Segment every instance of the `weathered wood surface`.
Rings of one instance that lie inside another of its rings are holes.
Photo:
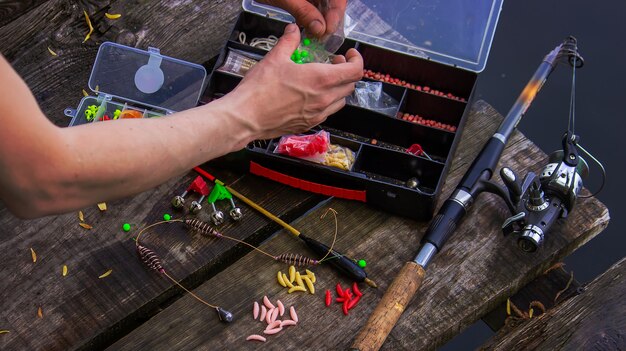
[[[568,272],[562,265],[562,263],[557,263],[524,287],[514,295],[510,297],[510,301],[524,312],[528,312],[531,307],[531,303],[538,302],[547,310],[551,309],[570,298],[578,295],[581,290],[581,285],[576,279],[573,271]],[[513,328],[518,325],[521,321],[510,319],[507,323],[507,304],[506,301],[481,318],[493,331],[497,331],[506,325],[507,328]],[[533,312],[536,317],[542,313],[540,308],[534,308]]]
[[[480,348],[484,350],[607,350],[626,350],[626,257],[617,263],[585,287],[584,291],[579,295],[558,306],[541,317],[532,319],[525,324],[507,333],[499,333]]]
[[[219,323],[213,312],[186,296],[158,313],[182,292],[143,267],[136,258],[131,237],[118,229],[123,222],[131,222],[137,228],[162,216],[171,197],[185,187],[192,178],[191,174],[135,197],[109,204],[109,211],[101,215],[95,207],[85,210],[86,220],[96,228],[88,232],[79,227],[76,213],[26,222],[17,220],[0,208],[0,248],[4,253],[0,259],[1,303],[0,328],[11,332],[0,336],[0,349],[98,349],[118,339],[155,314],[159,313],[111,348],[181,349],[208,348],[236,349],[254,346],[242,341],[249,333],[261,331],[260,325],[254,325],[249,317],[252,300],[259,300],[264,292],[298,304],[303,323],[272,340],[274,348],[337,349],[348,345],[401,265],[413,256],[426,224],[390,216],[358,203],[334,200],[330,204],[340,211],[340,235],[337,247],[350,255],[369,260],[369,274],[382,286],[380,290],[367,289],[362,303],[345,319],[337,307],[324,309],[320,293],[341,279],[325,266],[315,270],[320,277],[317,296],[287,296],[274,281],[277,269],[286,269],[255,253],[248,254],[221,273],[215,274],[244,251],[236,249],[230,242],[217,242],[187,235],[180,229],[160,228],[144,239],[162,256],[171,273],[193,287],[215,275],[195,292],[234,311],[240,319],[229,327]],[[64,107],[78,105],[100,42],[109,40],[146,49],[147,45],[163,48],[163,54],[201,63],[216,54],[226,39],[240,7],[240,0],[202,2],[180,1],[147,2],[50,0],[20,4],[3,16],[0,31],[0,50],[29,84],[43,110],[56,125],[65,126],[69,122],[62,114]],[[475,205],[470,219],[428,269],[423,287],[388,339],[385,349],[434,348],[501,302],[559,258],[583,244],[608,224],[608,212],[596,199],[581,202],[566,226],[557,228],[547,239],[545,248],[535,256],[519,252],[511,240],[502,238],[498,229],[503,217],[495,215],[503,206],[492,196],[485,196]],[[216,175],[276,213],[294,217],[320,199],[261,179],[221,172]],[[446,197],[497,122],[497,114],[484,103],[476,104],[444,193]],[[518,171],[530,166],[536,172],[545,161],[545,155],[519,134],[515,135],[502,160]],[[277,228],[246,208],[246,222],[225,227],[225,233],[258,241]],[[324,241],[329,241],[334,227],[330,219],[318,220],[323,208],[299,220],[297,228]],[[270,252],[304,252],[300,243],[280,233],[263,246]],[[92,39],[82,44],[87,30],[82,8],[90,14],[95,29]],[[122,13],[123,17],[115,21],[106,19],[104,13]],[[34,265],[30,259],[30,246],[37,251],[39,258]],[[97,276],[112,267],[113,275],[100,280]],[[69,266],[68,277],[60,276],[63,263]],[[37,318],[37,307],[43,308],[43,319]],[[46,47],[60,54],[52,58]]]
[[[224,44],[241,9],[241,0],[208,1],[200,3],[186,0],[166,1],[114,1],[86,0],[78,1],[51,0],[28,7],[23,4],[11,5],[2,16],[2,23],[15,11],[28,10],[0,28],[0,50],[33,91],[42,109],[55,124],[66,127],[70,120],[62,114],[67,106],[76,107],[82,97],[81,88],[89,91],[87,84],[100,42],[111,41],[144,49],[150,46],[162,48],[162,54],[201,64],[216,55]],[[91,39],[83,43],[88,30],[83,11],[87,11],[90,16],[94,29]],[[105,17],[105,12],[122,14],[121,19],[111,20]],[[48,46],[58,54],[55,58],[48,51]]]
[[[301,323],[283,334],[270,338],[265,346],[274,349],[289,349],[334,350],[347,348],[355,335],[375,306],[400,267],[415,255],[419,241],[427,225],[375,211],[362,204],[333,199],[327,204],[295,222],[298,229],[329,241],[333,228],[332,221],[318,219],[327,206],[339,211],[339,233],[337,248],[350,256],[367,259],[369,275],[380,285],[379,289],[365,288],[362,302],[345,318],[337,304],[327,309],[323,303],[323,292],[339,282],[350,284],[327,267],[314,268],[318,278],[316,296],[288,294],[276,282],[276,271],[286,269],[284,265],[275,264],[256,253],[249,254],[196,289],[196,293],[215,299],[219,297],[237,315],[237,321],[227,326],[218,322],[211,311],[202,308],[189,297],[184,297],[113,345],[111,349],[135,350],[254,349],[259,346],[244,340],[249,334],[262,332],[263,326],[251,318],[252,303],[266,295],[273,300],[280,299],[299,308]],[[582,201],[564,225],[556,226],[546,239],[545,246],[535,254],[520,252],[512,238],[504,238],[500,231],[503,204],[487,194],[477,201],[467,219],[428,268],[422,287],[383,346],[383,350],[401,350],[434,349],[504,301],[516,291],[544,271],[552,264],[575,249],[600,232],[608,223],[608,210],[595,199]],[[486,102],[477,102],[474,106],[457,152],[444,194],[448,195],[486,139],[494,130],[501,117]],[[519,133],[515,133],[503,156],[502,163],[520,171],[528,169],[538,171],[547,156]],[[280,233],[261,247],[270,252],[302,252],[302,245]]]
[[[88,231],[78,226],[77,213],[28,221],[18,220],[0,205],[0,279],[2,283],[0,294],[0,330],[10,330],[0,336],[0,350],[53,350],[103,347],[122,336],[183,292],[142,266],[135,254],[132,237],[142,225],[159,220],[166,211],[176,216],[168,205],[171,197],[182,192],[196,174],[189,174],[129,199],[109,203],[107,212],[101,214],[95,206],[84,210],[85,221],[95,228]],[[43,110],[56,125],[65,126],[70,121],[61,114],[65,106],[76,106],[82,96],[81,89],[86,86],[99,43],[108,39],[145,48],[149,45],[167,48],[163,53],[201,63],[219,52],[240,9],[240,1],[205,2],[201,7],[190,2],[146,2],[134,3],[103,1],[82,2],[51,1],[29,7],[24,14],[0,28],[0,50],[29,84]],[[145,235],[144,242],[161,256],[170,272],[191,287],[196,286],[246,252],[229,241],[217,241],[189,235],[180,226],[172,225]],[[288,219],[299,216],[319,201],[320,197],[285,187],[265,180],[212,169],[213,173],[267,207],[271,211]],[[223,230],[227,234],[253,242],[260,241],[279,228],[242,204],[246,221],[227,225]],[[82,10],[83,4],[90,14],[96,30],[89,41],[82,43],[87,30]],[[104,18],[104,11],[123,13],[121,20],[113,21]],[[121,232],[123,222],[133,223],[133,232]],[[107,269],[114,269],[109,278],[97,279]],[[38,256],[36,264],[31,261],[30,247],[34,249]],[[60,55],[53,58],[47,51],[48,45]],[[63,265],[68,265],[68,275],[63,278],[61,271]],[[44,314],[42,320],[36,316],[39,306]],[[171,19],[185,19],[174,24]]]

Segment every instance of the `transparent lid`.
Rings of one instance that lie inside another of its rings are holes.
[[[485,67],[503,0],[348,0],[347,14],[358,23],[348,36],[349,38],[395,51],[436,61],[444,64],[456,66],[476,72],[482,71]],[[284,11],[252,0],[243,0],[244,10],[288,22],[293,22],[293,18]]]
[[[125,100],[156,108],[160,108],[171,112],[184,110],[196,106],[203,88],[206,75],[204,66],[161,55],[158,49],[152,48],[146,51],[110,42],[103,42],[99,49],[88,84],[91,90],[100,94],[105,94]]]

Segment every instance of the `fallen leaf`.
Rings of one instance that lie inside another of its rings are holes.
[[[49,46],[48,49],[49,53],[53,56],[58,56],[56,52],[54,52]]]
[[[80,226],[86,229],[88,229],[88,230],[93,228],[92,226],[86,223],[81,223],[83,222],[79,223]]]
[[[511,314],[511,303],[510,299],[511,298],[507,299],[507,303],[506,308],[507,316],[510,316]]]
[[[33,248],[30,248],[31,252],[32,260],[34,264],[37,260],[37,256]]]
[[[65,276],[66,276],[68,272],[68,268],[67,265],[63,265],[62,270],[62,275]]]
[[[85,98],[86,97],[90,95],[83,89],[82,88],[82,92]]]
[[[119,14],[113,14],[105,13],[105,16],[109,19],[118,19],[123,15]]]
[[[11,331],[7,330],[0,330],[0,334],[8,333]]]
[[[105,211],[107,210],[107,206],[105,202],[101,203],[98,203],[97,205],[100,211]]]
[[[110,269],[104,273],[103,274],[99,276],[99,280],[100,279],[107,277],[112,273],[112,269]]]
[[[84,15],[89,28],[89,31],[86,36],[83,42],[83,43],[87,41],[90,37],[93,31],[93,27],[91,23],[90,19],[86,11],[84,9]]]
[[[43,308],[39,307],[37,312],[37,316],[40,318],[43,318],[43,314],[42,309]]]
[[[84,222],[84,215],[82,211],[79,211],[78,213],[78,217],[81,222]]]

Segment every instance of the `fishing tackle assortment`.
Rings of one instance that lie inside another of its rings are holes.
[[[420,249],[414,260],[406,263],[392,283],[354,342],[352,348],[358,350],[378,350],[387,336],[422,283],[426,266],[441,249],[479,195],[484,192],[490,192],[502,198],[512,215],[502,225],[503,234],[517,233],[519,247],[526,252],[536,251],[552,226],[559,219],[565,219],[571,211],[583,185],[582,180],[588,172],[588,165],[578,154],[578,149],[597,163],[602,172],[603,182],[606,176],[603,165],[579,144],[579,137],[574,133],[575,115],[575,72],[584,62],[578,51],[576,38],[569,37],[546,56],[493,136],[489,139],[449,198],[445,201],[423,237]],[[506,167],[499,170],[505,187],[491,181],[498,161],[510,136],[550,74],[559,62],[564,61],[572,66],[572,85],[568,128],[562,141],[563,149],[552,154],[548,164],[539,175],[529,172],[521,182],[515,172]]]
[[[236,206],[229,191],[221,184],[215,183],[212,191],[201,176],[197,176],[187,189],[180,195],[175,196],[171,202],[173,207],[180,209],[184,207],[185,197],[189,192],[194,192],[200,194],[200,198],[192,202],[189,208],[189,212],[193,214],[199,213],[202,209],[202,201],[208,196],[207,202],[211,205],[212,211],[210,215],[211,220],[216,226],[223,223],[225,217],[222,211],[218,210],[215,204],[216,201],[227,200],[230,202],[230,207],[229,214],[232,219],[236,221],[240,220],[243,216],[241,209]]]
[[[362,268],[358,262],[366,262],[363,260],[355,260],[333,249],[334,245],[334,239],[330,248],[316,240],[306,236],[296,229],[237,191],[224,183],[200,167],[195,167],[193,170],[200,174],[216,184],[222,185],[233,195],[271,220],[280,225],[299,239],[318,255],[325,255],[321,261],[327,262],[339,272],[345,275],[351,280],[359,282],[364,282],[373,287],[377,287],[376,283],[368,277],[364,269],[365,265]],[[337,234],[337,230],[336,211],[331,211],[335,217],[335,239]],[[324,215],[329,212],[328,210]]]
[[[307,292],[307,288],[310,294],[315,294],[315,289],[314,285],[316,281],[315,274],[311,271],[307,269],[305,270],[305,274],[302,274],[296,270],[293,264],[289,269],[289,276],[288,276],[280,271],[277,272],[277,280],[280,285],[285,288],[289,288],[288,293],[293,293],[291,292],[298,291]]]
[[[172,205],[176,208],[183,208],[185,203],[185,196],[191,192],[196,193],[200,195],[199,199],[192,202],[189,208],[190,212],[195,214],[199,212],[202,208],[201,203],[204,198],[209,194],[209,188],[208,186],[202,177],[198,176],[194,180],[186,190],[180,195],[175,196],[171,201]]]
[[[141,244],[140,243],[140,237],[144,231],[155,226],[166,223],[171,223],[168,221],[161,221],[150,225],[142,229],[137,235],[135,239],[136,250],[137,254],[146,267],[159,273],[171,281],[193,297],[195,299],[207,306],[215,310],[220,320],[225,323],[230,323],[233,319],[232,313],[216,305],[210,304],[186,288],[170,275],[168,274],[163,266],[162,261],[154,251]],[[172,220],[172,222],[181,220]]]
[[[322,260],[317,260],[303,256],[303,255],[291,253],[286,253],[279,255],[272,255],[253,245],[233,237],[223,234],[210,224],[195,218],[187,218],[183,220],[173,220],[183,222],[187,227],[198,232],[203,235],[209,237],[223,238],[237,242],[246,245],[259,252],[277,261],[283,262],[291,265],[298,266],[318,265]]]

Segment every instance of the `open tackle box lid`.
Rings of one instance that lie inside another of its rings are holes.
[[[422,58],[475,72],[481,72],[485,67],[501,9],[503,0],[451,0],[447,1],[433,0],[349,0],[346,12],[356,22],[356,26],[347,37],[351,39],[405,54]],[[243,0],[243,10],[287,22],[293,22],[294,18],[283,10],[251,0]]]
[[[99,48],[89,80],[88,85],[91,90],[100,96],[104,94],[114,98],[158,109],[164,110],[169,113],[188,109],[196,106],[203,90],[207,72],[203,66],[159,54],[159,49],[151,47],[146,51],[110,42],[103,42]]]

